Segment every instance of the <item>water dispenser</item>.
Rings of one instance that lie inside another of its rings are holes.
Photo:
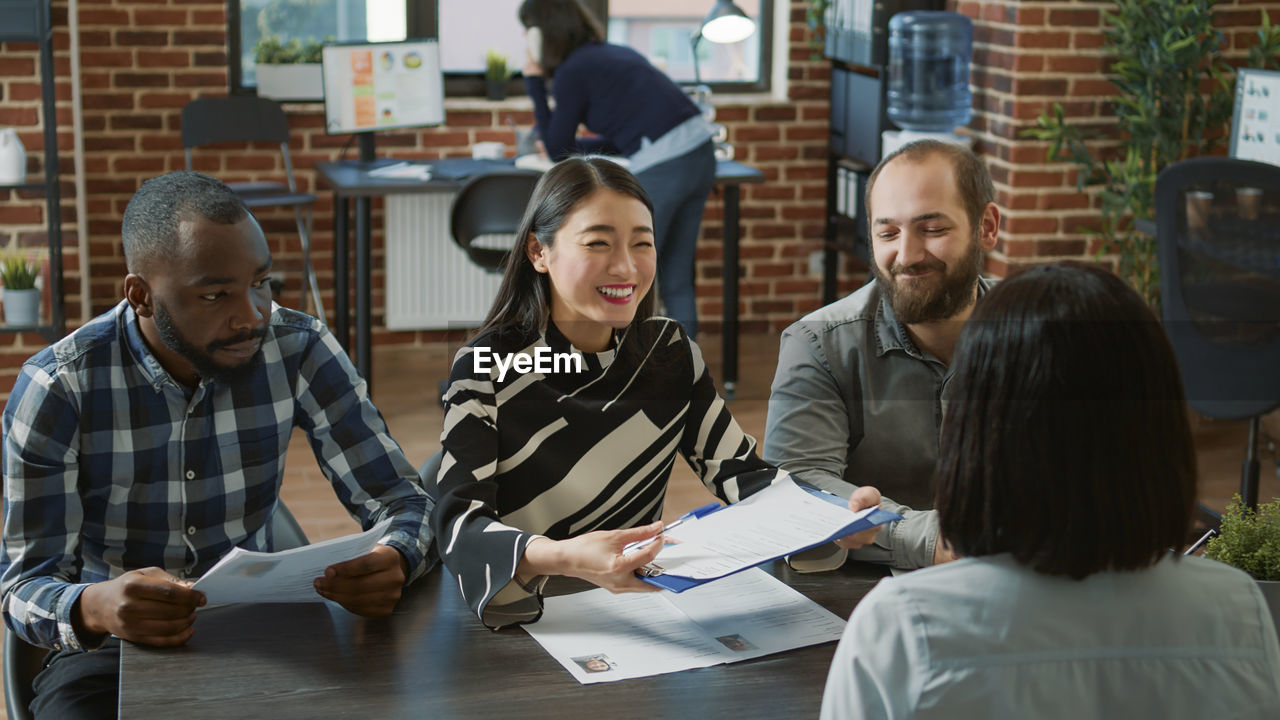
[[[902,131],[885,131],[883,138],[883,151],[886,155],[907,142],[926,137],[968,145],[969,139],[953,134],[956,127],[967,125],[971,117],[972,96],[969,87],[969,71],[972,52],[972,22],[960,13],[941,11],[909,11],[896,14],[889,21],[887,115]]]

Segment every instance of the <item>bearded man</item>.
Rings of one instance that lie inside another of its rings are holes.
[[[392,523],[375,549],[360,558],[334,564],[312,582],[318,595],[366,617],[390,615],[405,585],[428,569],[430,499],[366,393],[368,387],[320,320],[274,305],[268,280],[272,261],[262,230],[239,198],[220,181],[197,173],[180,171],[146,181],[131,200],[123,217],[124,301],[25,362],[3,412],[4,524],[0,587],[5,625],[27,642],[52,650],[34,684],[34,716],[58,718],[116,717],[120,638],[153,646],[183,645],[199,628],[195,610],[206,603],[192,582],[234,547],[272,551],[271,517],[276,510],[287,446],[295,427],[306,433],[318,462],[344,506],[367,530],[388,517]]]
[[[990,176],[982,162],[965,147],[927,140],[910,143],[884,159],[871,174],[865,193],[875,279],[854,293],[799,320],[783,332],[775,378],[772,385],[762,457],[808,483],[846,497],[860,485],[875,485],[883,494],[882,506],[905,517],[881,529],[874,543],[852,553],[855,558],[909,570],[952,559],[940,542],[931,486],[950,363],[960,331],[979,297],[992,285],[980,276],[984,252],[995,246],[1000,218]],[[828,546],[792,560],[799,569],[828,569],[845,561],[844,549]]]

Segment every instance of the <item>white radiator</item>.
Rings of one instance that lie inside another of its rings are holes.
[[[387,195],[385,207],[386,251],[386,328],[393,330],[443,329],[478,327],[489,310],[500,283],[501,275],[488,273],[473,264],[453,241],[449,231],[450,209],[455,193],[423,193]],[[510,248],[513,237],[485,236],[480,244],[489,247]]]

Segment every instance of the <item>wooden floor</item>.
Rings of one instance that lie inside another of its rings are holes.
[[[402,445],[409,460],[417,466],[440,448],[439,435],[443,417],[435,399],[437,380],[446,376],[454,348],[441,345],[421,348],[375,347],[373,397],[396,440]],[[281,494],[312,542],[357,531],[359,527],[342,509],[320,471],[302,434],[297,432],[291,443]],[[1194,428],[1201,475],[1200,494],[1203,503],[1219,511],[1239,488],[1240,467],[1246,440],[1246,423],[1195,419]],[[743,336],[737,397],[729,404],[733,414],[746,431],[758,439],[763,437],[769,388],[776,364],[778,335]],[[713,499],[686,465],[676,462],[663,515],[667,520]],[[1280,484],[1273,456],[1263,458],[1261,498],[1280,496]],[[718,378],[720,347],[717,336],[703,340],[703,351]],[[1273,434],[1280,430],[1280,414],[1267,418]]]

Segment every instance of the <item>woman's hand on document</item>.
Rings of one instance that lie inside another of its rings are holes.
[[[624,555],[623,550],[628,544],[653,538],[662,532],[663,523],[656,522],[645,526],[621,530],[591,532],[569,539],[558,541],[543,537],[535,538],[526,548],[518,572],[523,575],[562,575],[580,578],[615,593],[630,592],[651,592],[660,589],[641,581],[634,572],[654,560],[663,547],[663,542],[654,542],[635,553]]]
[[[861,486],[854,491],[849,500],[849,509],[854,512],[879,505],[881,501],[881,494],[876,488],[869,486]],[[846,549],[858,549],[873,542],[882,525],[835,540],[835,544]]]

